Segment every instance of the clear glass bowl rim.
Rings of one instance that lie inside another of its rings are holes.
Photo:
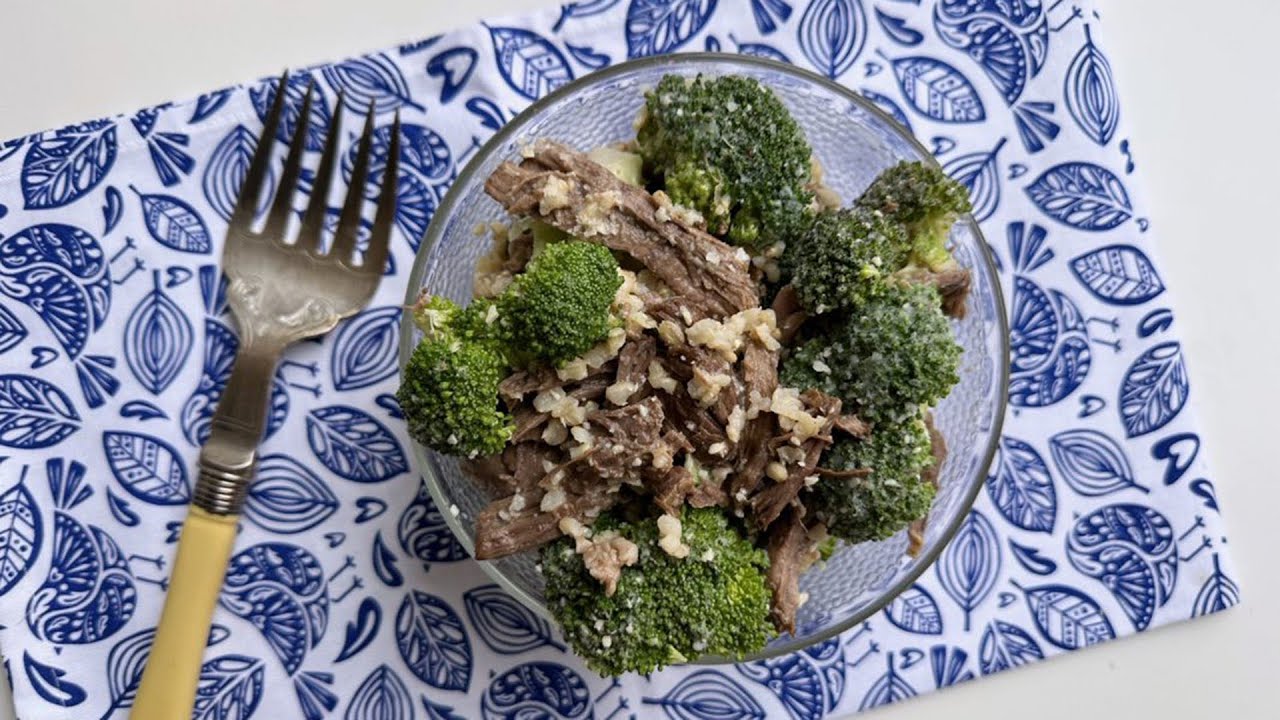
[[[628,60],[582,76],[531,103],[484,143],[454,180],[434,214],[414,259],[405,296],[406,309],[416,302],[431,251],[439,240],[462,191],[486,160],[545,109],[574,95],[584,88],[636,70],[696,64],[724,64],[729,72],[733,67],[750,66],[787,75],[825,88],[881,120],[928,162],[938,164],[932,153],[898,122],[866,98],[824,76],[791,64],[766,58],[729,53],[679,52]],[[860,611],[809,636],[771,644],[762,651],[740,658],[700,657],[689,664],[711,665],[767,659],[789,654],[830,639],[862,623],[883,608],[927,571],[956,534],[981,490],[998,446],[1007,409],[1009,372],[1009,335],[1006,308],[996,263],[978,223],[970,215],[962,219],[975,239],[980,257],[992,282],[992,297],[999,342],[997,393],[1000,409],[994,413],[989,441],[962,503],[938,542],[908,573]],[[474,546],[461,520],[448,510],[451,503],[425,454],[431,452],[410,438],[418,467],[430,494],[453,535],[473,558]],[[555,624],[547,609],[499,571],[493,563],[474,560],[491,579],[529,610]],[[400,321],[399,358],[401,376],[414,348],[412,316],[406,312]]]

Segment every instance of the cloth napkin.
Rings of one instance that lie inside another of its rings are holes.
[[[349,104],[345,134],[354,136],[357,114],[373,102],[384,154],[393,111],[402,113],[405,140],[393,267],[369,309],[321,340],[291,349],[274,383],[268,434],[202,669],[196,718],[505,719],[514,718],[816,718],[875,707],[1105,641],[1227,608],[1239,601],[1210,471],[1199,439],[1176,317],[1152,252],[1157,226],[1147,219],[1099,14],[1087,4],[1025,0],[585,0],[294,73],[283,138],[292,132],[307,82],[324,93],[311,112],[313,129],[332,119],[339,89]],[[937,564],[885,610],[848,634],[788,657],[734,666],[676,668],[644,678],[605,681],[582,667],[552,628],[492,585],[454,540],[415,472],[395,402],[397,322],[412,257],[437,202],[480,143],[527,103],[574,78],[631,56],[704,49],[757,54],[797,63],[856,89],[913,130],[952,175],[971,187],[976,215],[999,262],[1013,329],[1010,405],[999,454],[973,511]],[[202,441],[238,343],[216,270],[225,223],[275,89],[269,79],[122,116],[77,124],[0,145],[0,552],[0,641],[20,718],[125,718],[149,649]],[[322,148],[317,128],[308,161]]]

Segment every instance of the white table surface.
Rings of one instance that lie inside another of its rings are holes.
[[[1280,446],[1280,422],[1273,413],[1280,405],[1280,304],[1276,295],[1280,250],[1273,213],[1280,207],[1280,96],[1274,71],[1280,63],[1274,32],[1280,25],[1280,5],[1262,0],[1123,0],[1105,8],[1106,32],[1125,112],[1134,129],[1133,152],[1148,193],[1162,272],[1176,296],[1178,328],[1188,352],[1194,399],[1215,469],[1218,493],[1228,521],[1245,604],[1221,616],[1167,628],[961,686],[880,711],[876,718],[971,718],[1024,720],[1026,707],[1037,707],[1036,720],[1092,718],[1277,718],[1280,709],[1280,615],[1267,605],[1280,600],[1280,564],[1276,560],[1280,473],[1271,453]],[[8,137],[200,92],[292,66],[354,54],[446,30],[480,18],[541,7],[555,0],[239,0],[180,4],[171,0],[6,0],[0,46],[0,137]],[[14,718],[0,673],[0,720]]]

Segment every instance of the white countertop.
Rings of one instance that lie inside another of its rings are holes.
[[[1125,113],[1134,128],[1133,153],[1146,187],[1162,273],[1177,297],[1177,324],[1188,354],[1195,403],[1215,470],[1218,493],[1228,521],[1245,604],[1223,615],[1163,629],[938,693],[881,711],[876,718],[1018,718],[1036,707],[1036,720],[1091,718],[1275,718],[1280,664],[1280,614],[1267,609],[1280,594],[1280,570],[1274,556],[1280,508],[1280,471],[1269,453],[1280,443],[1280,422],[1265,409],[1280,407],[1280,325],[1275,289],[1280,265],[1280,243],[1270,217],[1280,203],[1280,93],[1274,71],[1280,64],[1274,33],[1280,25],[1280,5],[1258,0],[1196,0],[1125,0],[1106,8],[1106,31]],[[361,3],[337,0],[235,0],[182,4],[167,0],[23,2],[5,2],[0,62],[0,137],[9,137],[103,114],[124,111],[327,58],[336,58],[442,31],[484,17],[536,8],[555,0],[367,0]],[[0,720],[13,718],[0,673]]]

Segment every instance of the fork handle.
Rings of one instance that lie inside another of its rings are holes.
[[[192,504],[182,530],[163,612],[130,716],[131,720],[171,720],[190,717],[197,691],[201,666],[214,611],[235,538],[238,516],[214,514]]]

